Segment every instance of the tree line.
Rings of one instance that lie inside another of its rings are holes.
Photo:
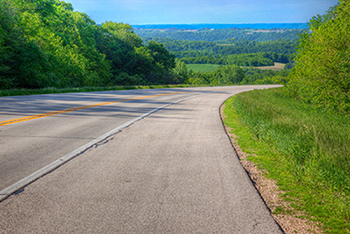
[[[223,65],[234,64],[240,66],[250,66],[254,67],[259,66],[273,66],[275,62],[283,63],[287,63],[291,62],[291,57],[293,56],[288,56],[284,54],[279,54],[272,52],[266,52],[262,53],[258,53],[236,54],[224,56],[215,56],[211,54],[193,54],[196,56],[185,56],[180,59],[178,59],[186,64],[216,64]],[[186,54],[189,55],[191,54]]]
[[[223,41],[216,42],[202,41],[175,40],[173,39],[165,38],[152,37],[150,38],[141,38],[147,43],[150,41],[155,41],[163,44],[168,50],[181,57],[181,52],[203,52],[210,53],[214,55],[224,56],[234,54],[250,53],[271,52],[279,53],[289,55],[294,54],[299,43],[297,39],[291,40],[285,40],[279,39],[272,41],[259,42],[240,39],[238,40],[234,39],[230,39]]]
[[[176,62],[175,73],[181,77],[185,84],[189,84],[198,85],[202,84],[213,85],[235,85],[258,84],[287,84],[289,79],[288,76],[290,72],[290,69],[284,69],[279,71],[267,70],[262,70],[257,68],[251,67],[243,68],[239,66],[235,65],[225,65],[220,67],[214,71],[210,72],[201,72],[189,70],[188,69],[185,63],[177,59]]]

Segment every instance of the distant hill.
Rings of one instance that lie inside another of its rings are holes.
[[[307,27],[307,23],[259,23],[255,24],[160,24],[138,25],[132,25],[133,28],[138,29],[167,29],[171,28],[180,29],[202,29],[204,28],[217,29],[242,28],[255,29],[274,29],[278,28],[282,29],[286,28],[287,29],[306,29]]]

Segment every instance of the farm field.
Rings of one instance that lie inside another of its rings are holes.
[[[220,66],[221,68],[221,65],[213,64],[186,64],[186,65],[188,69],[189,70],[203,72],[211,72],[219,68]]]

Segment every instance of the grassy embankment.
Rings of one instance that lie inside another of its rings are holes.
[[[349,116],[324,110],[316,109],[284,96],[282,88],[277,89],[259,90],[242,93],[226,101],[225,115],[227,116],[225,124],[232,128],[232,132],[237,136],[240,147],[249,155],[248,159],[254,162],[259,167],[268,171],[267,177],[275,180],[280,189],[286,192],[282,195],[284,200],[291,202],[292,209],[278,208],[273,212],[283,213],[287,212],[293,214],[295,210],[304,211],[307,218],[323,224],[323,230],[327,233],[350,233],[350,120]]]

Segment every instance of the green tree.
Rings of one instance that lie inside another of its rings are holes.
[[[181,83],[186,83],[186,82],[188,79],[188,71],[187,67],[185,63],[180,61],[181,60],[176,60],[176,65],[174,69],[175,74],[179,75],[179,76],[181,80],[180,84]]]
[[[43,65],[42,68],[33,66],[34,72],[22,77],[25,82],[21,82],[19,86],[28,88],[52,86],[59,87],[93,85],[100,85],[106,82],[110,78],[109,69],[109,65],[104,56],[97,51],[94,39],[94,33],[95,23],[85,13],[74,12],[71,4],[66,3],[56,0],[31,0],[27,1],[19,0],[12,0],[13,8],[18,18],[18,26],[23,32],[23,36],[27,42],[33,44],[28,49],[23,50],[28,52],[24,57],[33,62],[30,51],[37,47],[37,51],[43,56],[36,56],[34,61],[41,61]]]
[[[147,47],[150,51],[153,58],[153,61],[154,65],[158,66],[163,70],[168,71],[171,69],[175,68],[175,56],[168,51],[164,46],[165,45],[156,42],[150,41]]]
[[[180,76],[173,72],[175,65],[174,56],[168,52],[162,44],[151,42],[148,46],[144,46],[140,37],[136,35],[130,25],[121,23],[106,22],[99,27],[86,13],[74,12],[71,4],[58,0],[0,0],[0,89],[15,88],[71,87],[86,86],[98,86],[122,84],[167,83],[176,83],[181,82]]]
[[[44,82],[44,77],[42,73],[47,72],[49,64],[47,62],[47,56],[36,44],[27,39],[25,31],[19,26],[21,18],[18,15],[15,9],[12,1],[0,0],[0,80],[0,88],[4,89],[16,87],[30,87],[35,88],[42,87]]]
[[[223,85],[231,85],[240,83],[244,78],[245,76],[244,70],[238,66],[234,65],[229,65],[221,67],[215,71],[214,72],[215,80],[217,80],[218,84]]]
[[[112,83],[122,85],[126,85],[133,84],[137,81],[141,84],[145,83],[144,78],[156,69],[153,63],[154,60],[150,50],[142,45],[142,40],[132,31],[132,27],[126,24],[110,22],[106,22],[97,28],[96,35],[97,47],[100,52],[105,55],[107,59],[111,62],[112,68],[111,70],[113,75]],[[127,77],[130,77],[129,82]]]
[[[300,40],[300,46],[295,60],[296,64],[292,71],[287,89],[290,93],[300,100],[322,106],[325,106],[347,112],[350,112],[350,33],[350,3],[347,1],[341,1],[338,7],[332,9],[328,14],[328,16],[315,18],[310,22],[310,26],[311,32],[303,34]]]

